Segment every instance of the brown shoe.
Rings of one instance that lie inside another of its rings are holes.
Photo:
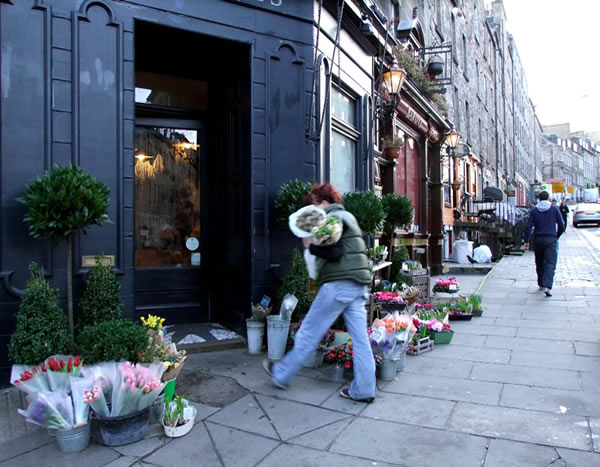
[[[368,397],[360,399],[354,398],[349,394],[349,389],[344,389],[340,391],[340,396],[344,398],[352,400],[358,402],[371,403],[373,402],[375,398],[373,397]]]

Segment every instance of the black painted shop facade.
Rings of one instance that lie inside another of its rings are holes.
[[[16,202],[27,182],[54,165],[77,164],[111,188],[110,223],[74,239],[74,293],[77,302],[88,268],[84,259],[102,252],[113,257],[127,316],[133,318],[150,313],[162,315],[171,323],[218,321],[240,330],[251,300],[276,291],[297,241],[275,223],[273,201],[280,185],[294,178],[338,182],[331,173],[343,173],[339,183],[352,183],[351,189],[372,189],[371,96],[374,52],[350,40],[338,52],[335,67],[326,57],[334,46],[334,36],[322,34],[316,75],[313,71],[315,2],[300,0],[191,0],[0,0],[1,78],[0,203],[0,367],[8,366],[6,350],[31,260],[44,266],[51,284],[66,295],[65,244],[53,249],[50,242],[31,239],[23,222],[26,207]],[[328,97],[340,105],[324,114],[323,139],[314,137],[321,111],[311,107],[312,88],[319,104]],[[354,150],[352,164],[344,166],[332,153],[337,149]],[[336,13],[323,9],[323,29],[336,26]],[[329,69],[339,76],[335,87],[325,78]],[[353,12],[349,9],[343,23],[351,23]]]

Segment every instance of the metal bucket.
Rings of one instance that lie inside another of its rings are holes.
[[[64,453],[72,453],[84,450],[89,445],[90,431],[90,426],[88,422],[83,425],[72,429],[64,430],[53,430],[53,434],[55,435],[59,449]]]
[[[95,415],[99,423],[99,432],[100,438],[98,441],[107,446],[118,446],[132,443],[140,440],[145,437],[148,427],[150,415],[150,406],[140,411],[127,415],[115,417],[102,417]]]

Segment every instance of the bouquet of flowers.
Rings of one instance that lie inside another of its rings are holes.
[[[13,385],[27,394],[28,407],[24,410],[18,409],[18,412],[26,418],[27,422],[35,424],[51,429],[69,430],[88,422],[89,414],[88,408],[78,396],[83,389],[87,387],[88,382],[80,376],[80,371],[83,364],[80,357],[57,355],[48,358],[38,366],[28,367],[21,365],[13,365],[11,373],[11,380]]]
[[[341,237],[343,230],[342,222],[335,216],[328,216],[325,211],[312,205],[309,205],[302,208],[290,215],[289,220],[290,229],[297,237],[304,238],[311,238],[311,243],[317,245],[332,245],[338,242]]]
[[[325,359],[338,365],[342,365],[348,369],[352,367],[353,363],[353,356],[352,343],[348,342],[340,345],[329,348],[325,355]]]
[[[452,329],[448,323],[448,315],[443,312],[419,311],[413,315],[413,324],[418,328],[418,332],[417,336],[422,338],[427,336],[429,334],[439,332],[448,332]]]
[[[434,293],[454,293],[459,291],[459,286],[456,277],[451,277],[447,279],[440,278],[436,280],[432,289]]]
[[[381,319],[375,319],[371,327],[368,332],[371,345],[374,354],[379,354],[385,359],[393,359],[402,352],[405,342],[407,342],[413,329],[409,314],[401,314],[394,312]]]
[[[162,381],[168,381],[176,378],[183,367],[187,358],[184,350],[178,351],[175,343],[165,344],[164,339],[163,324],[166,319],[153,315],[149,314],[147,318],[139,317],[143,325],[147,330],[148,336],[148,344],[146,350],[138,352],[139,361],[146,363],[161,362],[166,370],[162,376]]]
[[[148,366],[136,365],[129,362],[106,362],[83,368],[82,374],[90,382],[89,387],[82,390],[79,395],[93,410],[99,417],[114,417],[126,415],[142,410],[150,406],[158,396],[164,386],[161,382],[161,377],[165,369],[162,363],[155,363]]]

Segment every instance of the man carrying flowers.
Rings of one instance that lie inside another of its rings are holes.
[[[272,377],[274,385],[284,388],[288,386],[301,368],[303,364],[318,345],[320,340],[339,315],[343,316],[353,344],[354,379],[348,389],[342,389],[340,396],[362,402],[373,402],[375,394],[375,365],[367,333],[365,302],[367,295],[367,286],[372,282],[362,233],[353,215],[345,210],[341,204],[341,196],[330,183],[315,187],[307,197],[307,204],[312,204],[324,210],[328,216],[335,216],[341,222],[343,230],[338,242],[328,245],[316,245],[307,238],[303,238],[304,247],[316,257],[317,282],[321,285],[320,289],[296,336],[293,349],[278,363],[264,361],[265,371]]]

